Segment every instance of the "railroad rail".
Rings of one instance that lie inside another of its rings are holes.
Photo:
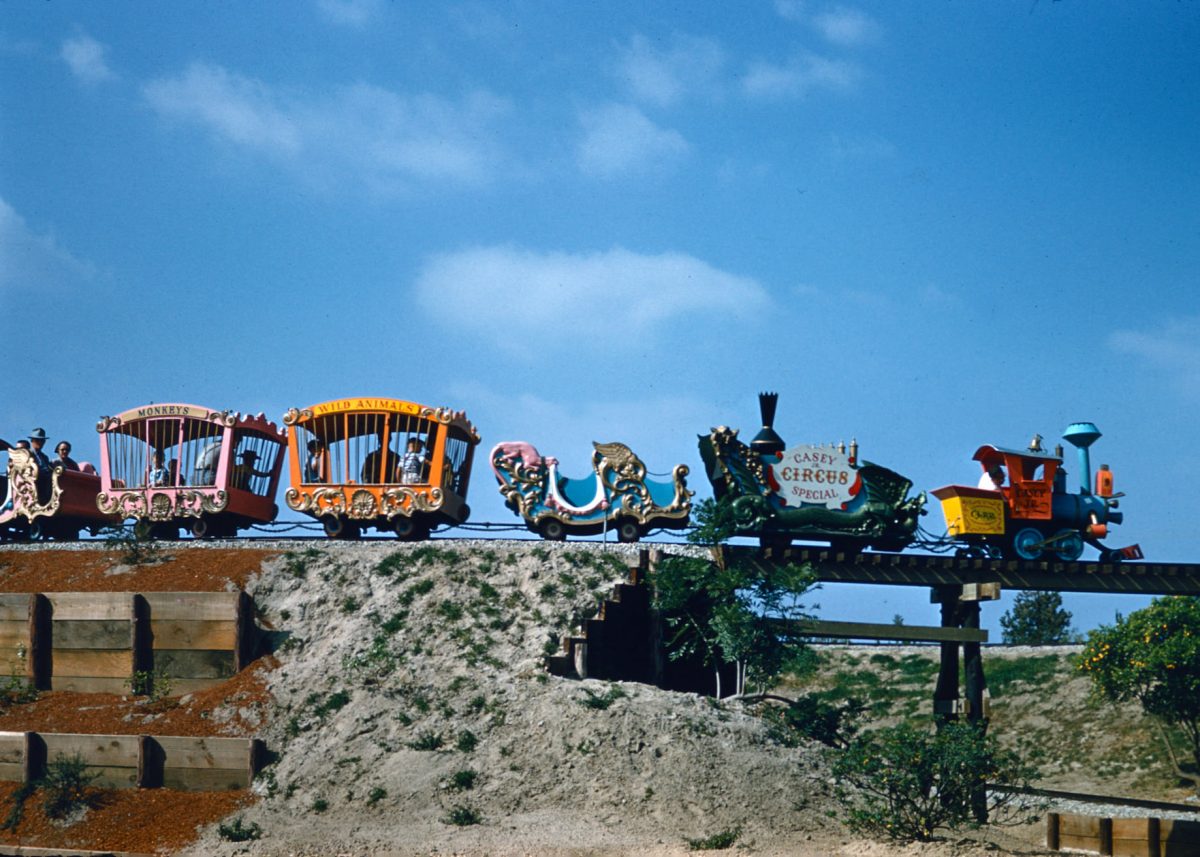
[[[997,792],[1028,795],[1056,800],[1100,805],[1115,806],[1171,812],[1200,814],[1200,804],[1192,804],[1115,796],[1026,787],[1006,786],[988,783],[987,789]]]
[[[845,552],[827,548],[793,547],[781,549],[733,546],[726,549],[733,555],[750,562],[793,562],[811,564],[821,582],[884,584],[938,587],[971,584],[999,583],[1003,590],[1034,590],[1159,595],[1200,595],[1200,564],[1137,562],[1103,563],[1047,561],[995,560],[952,556],[905,553]]]

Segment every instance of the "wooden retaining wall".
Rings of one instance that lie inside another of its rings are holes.
[[[1113,857],[1200,857],[1200,821],[1182,821],[1156,818],[1108,818],[1069,814],[1047,813],[1047,847],[1051,850],[1066,850],[1090,852]]]
[[[212,686],[239,672],[252,659],[256,636],[253,601],[243,592],[157,593],[84,593],[0,594],[0,673],[26,677],[37,689],[119,693],[128,692],[133,673],[160,671],[170,679],[172,694],[182,694]]]
[[[0,732],[0,780],[25,782],[38,779],[45,774],[47,764],[59,757],[81,756],[90,772],[98,775],[93,784],[105,788],[167,788],[185,791],[222,791],[248,788],[263,763],[264,751],[261,740],[241,738],[107,735]]]

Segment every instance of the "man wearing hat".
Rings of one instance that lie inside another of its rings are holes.
[[[257,452],[253,450],[245,450],[240,455],[240,462],[232,468],[230,483],[233,488],[247,491],[251,490],[251,477],[271,477],[271,471],[260,471],[255,467],[259,457]]]
[[[38,469],[36,484],[39,503],[48,503],[52,492],[51,477],[54,467],[47,455],[42,451],[47,439],[46,431],[39,427],[33,429],[29,437],[31,456]]]
[[[46,431],[42,428],[38,427],[33,429],[29,437],[31,449],[31,454],[37,466],[40,473],[44,473],[48,475],[52,472],[53,466],[49,458],[42,450],[46,442],[47,438]]]

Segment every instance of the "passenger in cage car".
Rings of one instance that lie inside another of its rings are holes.
[[[240,462],[233,468],[230,481],[231,487],[249,492],[251,477],[271,477],[270,471],[258,471],[255,466],[259,457],[258,453],[253,450],[245,450],[240,455]]]
[[[384,482],[391,476],[393,455],[390,449],[386,448],[383,443],[383,434],[381,430],[379,437],[379,446],[368,454],[365,459],[360,474],[362,483],[367,484],[380,483],[382,471]]]
[[[422,453],[422,441],[417,438],[410,438],[407,443],[407,449],[401,458],[397,482],[404,484],[418,484],[422,481],[422,472],[424,468],[425,459]]]
[[[192,484],[199,485],[214,485],[223,440],[217,439],[206,446],[201,450],[194,467],[195,477]]]
[[[169,469],[165,464],[165,456],[163,450],[157,449],[153,452],[152,459],[152,466],[148,473],[147,485],[151,487],[167,487],[171,485],[171,473]]]
[[[305,461],[303,481],[307,483],[323,483],[327,481],[325,474],[325,445],[322,440],[314,439],[308,442],[307,447],[308,455]]]
[[[80,469],[77,463],[69,456],[72,448],[70,443],[64,440],[59,443],[56,447],[56,452],[58,459],[53,462],[55,465],[60,466],[65,470],[77,471]]]

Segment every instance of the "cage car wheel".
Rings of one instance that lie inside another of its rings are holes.
[[[350,534],[353,527],[347,519],[340,516],[332,515],[327,515],[321,519],[323,530],[326,536],[333,539],[344,539],[354,537]]]
[[[639,541],[641,534],[639,525],[634,521],[628,519],[624,519],[619,521],[616,529],[618,540],[624,543],[631,543]]]
[[[206,539],[214,537],[215,533],[215,528],[212,521],[205,517],[200,517],[191,523],[191,533],[194,538],[199,539]]]
[[[1076,561],[1081,557],[1084,549],[1084,541],[1077,531],[1069,530],[1063,530],[1056,534],[1054,545],[1054,552],[1059,559],[1066,561]]]
[[[49,522],[40,519],[36,519],[30,525],[28,531],[28,538],[32,541],[44,541],[50,539],[50,529]]]
[[[551,541],[564,541],[566,538],[566,529],[562,522],[556,519],[551,518],[544,521],[539,525],[539,532],[543,539]]]
[[[1019,530],[1012,536],[1012,551],[1015,557],[1024,560],[1037,560],[1042,556],[1043,550],[1042,544],[1044,538],[1041,532],[1033,528],[1028,527]]]
[[[393,523],[393,530],[399,539],[405,541],[420,541],[428,538],[429,534],[428,528],[412,518],[404,516],[398,516]]]

